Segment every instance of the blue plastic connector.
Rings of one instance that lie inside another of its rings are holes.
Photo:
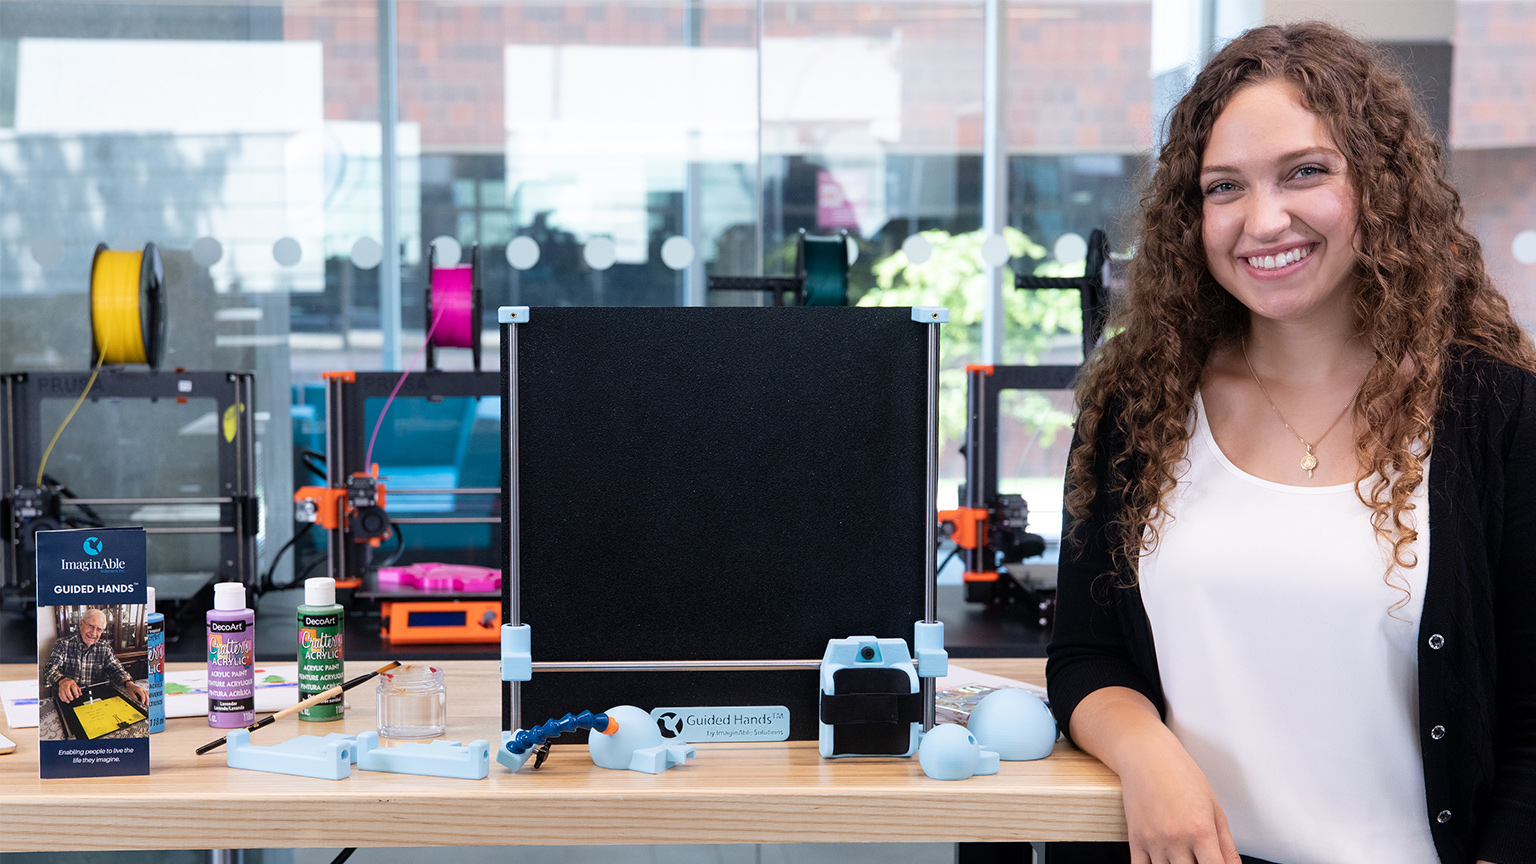
[[[550,719],[546,723],[528,730],[516,730],[505,745],[507,750],[514,755],[520,755],[537,747],[546,741],[562,734],[581,730],[606,729],[609,724],[608,714],[593,714],[589,711],[584,711],[577,715],[567,714],[558,720]]]
[[[914,644],[917,673],[920,678],[939,678],[948,674],[948,656],[944,644],[944,626],[942,622],[926,622],[920,621],[915,623]]]
[[[911,310],[912,320],[918,323],[930,324],[949,323],[949,308],[939,306],[913,306]]]
[[[531,641],[531,626],[526,624],[503,624],[501,631],[501,676],[503,681],[530,681],[532,676]]]
[[[530,317],[529,306],[504,306],[498,308],[498,322],[505,324],[522,324],[529,323]]]

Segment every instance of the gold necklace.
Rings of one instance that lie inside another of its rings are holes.
[[[1288,423],[1268,392],[1253,366],[1246,350],[1246,336],[1240,342],[1243,356],[1253,378],[1277,417],[1284,426],[1306,449],[1299,463],[1301,468],[1307,472],[1309,478],[1313,477],[1313,472],[1318,466],[1318,460],[1313,450],[1338,424],[1354,405],[1359,393],[1359,389],[1340,413],[1324,432],[1317,438],[1316,442],[1309,442],[1304,438]]]

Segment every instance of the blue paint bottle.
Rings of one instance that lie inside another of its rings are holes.
[[[165,729],[164,689],[165,656],[164,635],[164,616],[156,611],[155,588],[148,587],[146,610],[148,662],[147,685],[147,706],[149,733],[158,733]]]

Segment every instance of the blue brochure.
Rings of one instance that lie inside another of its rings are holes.
[[[39,764],[41,778],[58,778],[149,774],[149,756],[147,704],[148,651],[146,534],[142,528],[100,528],[37,532],[36,565],[39,677]]]

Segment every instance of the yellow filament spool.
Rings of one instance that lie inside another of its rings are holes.
[[[163,271],[158,251],[152,242],[141,251],[114,251],[100,244],[93,260],[91,276],[91,313],[93,337],[93,358],[99,363],[114,365],[137,363],[158,367],[163,325],[160,303],[160,284]]]
[[[100,243],[93,259],[90,283],[90,300],[94,367],[86,385],[45,449],[37,471],[36,484],[43,484],[48,460],[61,435],[89,393],[104,364],[146,363],[153,369],[158,366],[164,341],[164,319],[161,301],[162,264],[157,248],[149,242],[142,252],[115,252]]]

